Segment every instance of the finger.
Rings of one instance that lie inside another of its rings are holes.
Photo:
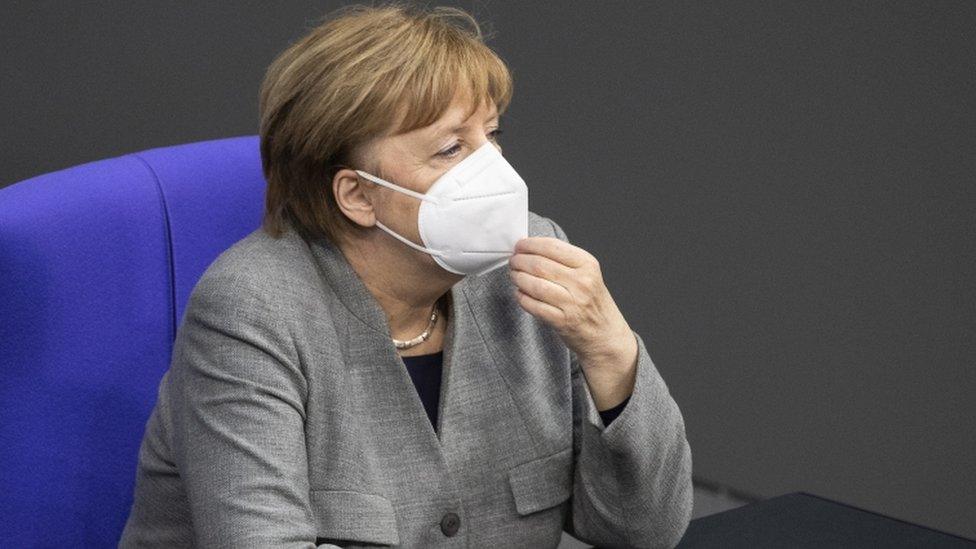
[[[510,276],[517,287],[523,292],[537,300],[542,301],[555,307],[561,309],[558,304],[570,302],[572,297],[568,289],[552,281],[518,270],[510,270]]]
[[[556,325],[562,321],[565,315],[562,310],[555,307],[549,304],[536,299],[516,288],[516,298],[521,307],[532,315],[542,319],[551,324]]]
[[[515,253],[509,259],[509,265],[513,269],[525,272],[541,278],[550,280],[568,289],[575,275],[575,271],[571,268],[563,264],[541,255],[525,253]]]
[[[585,264],[588,254],[585,250],[554,237],[526,237],[516,242],[515,253],[528,253],[540,255],[547,257],[571,268],[576,268]]]

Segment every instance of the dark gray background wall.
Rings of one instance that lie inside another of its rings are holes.
[[[976,537],[976,301],[976,221],[976,4],[969,2],[673,2],[546,3],[481,1],[454,2],[476,14],[495,35],[489,42],[510,65],[516,79],[514,104],[503,121],[505,154],[530,184],[530,208],[559,221],[573,242],[600,257],[608,285],[631,324],[644,338],[685,417],[697,479],[762,498],[800,489],[961,535]],[[182,8],[111,1],[94,6],[55,2],[7,3],[0,24],[0,160],[0,185],[75,164],[157,146],[257,132],[257,87],[272,57],[339,2],[193,3]]]

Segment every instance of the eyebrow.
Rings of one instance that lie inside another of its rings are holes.
[[[451,128],[444,128],[438,131],[434,135],[434,137],[437,138],[450,134],[456,134],[461,130],[467,128],[467,125],[462,124]],[[493,116],[488,119],[489,120],[500,119],[500,114],[496,112]]]

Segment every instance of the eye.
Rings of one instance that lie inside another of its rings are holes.
[[[436,155],[445,158],[451,158],[460,150],[459,144],[456,144],[450,148],[440,152]],[[490,139],[494,141],[497,140],[498,136],[502,134],[504,130],[497,128],[489,133]]]
[[[459,144],[455,144],[455,145],[445,150],[436,154],[439,156],[448,158],[453,157],[460,147]]]

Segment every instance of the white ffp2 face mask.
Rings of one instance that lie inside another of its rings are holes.
[[[424,195],[356,169],[356,173],[366,179],[421,200],[418,223],[419,234],[426,247],[418,245],[393,231],[377,220],[378,227],[411,247],[430,254],[437,263],[446,270],[459,275],[481,275],[504,265],[513,253],[516,241],[528,236],[528,203],[526,183],[505,159],[492,142],[486,142],[438,178]]]

